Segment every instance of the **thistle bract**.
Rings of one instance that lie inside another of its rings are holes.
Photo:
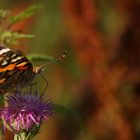
[[[41,124],[44,119],[48,120],[53,113],[52,108],[52,104],[49,100],[45,100],[44,94],[40,95],[36,92],[32,94],[31,92],[21,93],[17,91],[14,94],[7,96],[6,101],[8,105],[8,106],[1,110],[1,117],[4,122],[4,125],[10,127],[14,132],[14,133],[29,132],[33,130],[34,130],[34,128],[40,127]]]

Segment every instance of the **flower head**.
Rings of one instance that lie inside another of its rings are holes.
[[[46,102],[44,95],[45,94],[39,95],[36,91],[33,95],[31,92],[23,93],[19,93],[18,91],[13,94],[8,96],[7,97],[6,101],[8,105],[8,106],[1,110],[1,114],[0,115],[3,120],[4,120],[5,126],[7,125],[16,133],[24,132],[25,131],[29,131],[36,127],[39,127],[44,119],[48,120],[51,115],[53,114],[52,108],[52,104],[48,99]]]

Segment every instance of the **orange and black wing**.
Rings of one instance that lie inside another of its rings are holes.
[[[33,80],[33,67],[29,60],[21,54],[13,51],[10,49],[3,46],[0,46],[0,94],[3,94],[13,88],[20,87],[20,86],[22,87],[28,83],[32,78]]]

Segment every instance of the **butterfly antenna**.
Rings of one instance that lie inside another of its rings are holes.
[[[62,54],[52,60],[51,60],[45,64],[42,65],[38,67],[35,67],[35,70],[34,70],[36,74],[38,74],[42,72],[43,70],[44,72],[44,70],[48,64],[54,63],[62,60],[66,57],[67,51],[65,50]]]
[[[42,65],[38,67],[35,67],[34,71],[36,74],[40,74],[43,79],[45,80],[46,84],[45,88],[43,89],[42,93],[46,90],[48,86],[48,82],[46,78],[40,73],[43,72],[47,65],[53,63],[57,62],[64,59],[66,57],[67,51],[65,50],[61,55],[57,57],[52,60],[51,60],[45,64]]]
[[[67,51],[66,49],[62,54],[52,60],[51,60],[45,64],[44,63],[44,67],[49,64],[57,62],[62,60],[66,57]]]

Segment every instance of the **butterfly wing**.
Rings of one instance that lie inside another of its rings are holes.
[[[0,95],[2,92],[2,94],[8,91],[13,88],[22,87],[28,83],[32,80],[34,76],[33,71],[33,67],[29,60],[23,56],[23,55],[13,51],[10,49],[3,46],[0,46]]]

